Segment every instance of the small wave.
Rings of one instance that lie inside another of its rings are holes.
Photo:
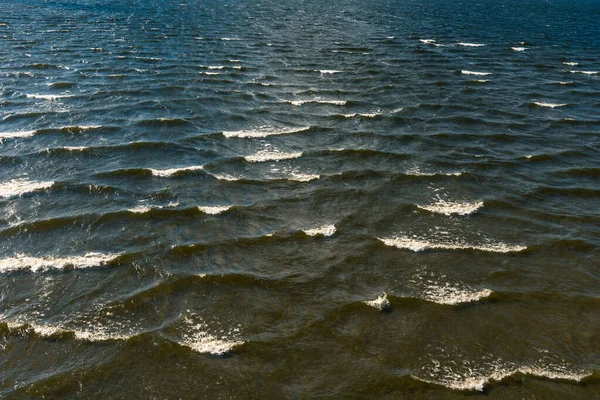
[[[574,73],[579,73],[587,75],[595,75],[600,74],[600,71],[574,71],[572,70],[569,72]]]
[[[417,252],[430,249],[451,250],[477,250],[481,251],[502,253],[519,252],[528,248],[525,246],[509,245],[504,243],[480,244],[472,244],[460,242],[449,243],[435,242],[424,239],[420,239],[403,236],[398,237],[384,238],[376,238],[387,245],[403,249],[407,249]]]
[[[299,127],[294,127],[280,128],[272,126],[263,126],[253,129],[237,131],[225,131],[221,133],[227,138],[237,137],[240,138],[260,138],[275,135],[280,135],[285,134],[296,133],[308,130],[311,126]]]
[[[26,322],[15,322],[11,321],[6,323],[9,330],[28,330],[41,337],[51,337],[59,335],[67,335],[71,334],[75,339],[90,342],[100,342],[112,340],[127,340],[136,335],[134,334],[120,334],[112,332],[106,327],[100,326],[94,326],[89,330],[77,330],[69,329],[63,326],[58,325],[42,324]]]
[[[129,212],[137,214],[143,214],[148,212],[152,210],[153,209],[149,206],[145,205],[140,205],[131,209],[128,209]]]
[[[234,328],[229,330],[226,335],[217,336],[209,332],[208,325],[201,319],[196,324],[191,318],[187,317],[183,320],[186,328],[182,338],[178,343],[200,353],[207,353],[215,355],[222,355],[228,353],[235,347],[245,343],[238,338],[239,328]]]
[[[420,292],[419,296],[428,301],[443,305],[454,305],[479,301],[490,296],[493,292],[489,289],[476,290],[462,283],[450,283],[445,275],[438,277],[431,274],[425,274],[421,273],[416,275],[411,279],[411,283]]]
[[[246,156],[245,155],[244,159],[249,162],[255,162],[278,161],[292,159],[301,157],[303,153],[299,152],[286,153],[275,150],[264,150],[256,153],[252,155]]]
[[[559,107],[563,107],[568,105],[565,103],[555,103],[537,102],[533,102],[534,105],[541,107],[554,108]]]
[[[525,47],[512,47],[510,48],[514,51],[521,52],[523,52],[528,49]]]
[[[26,94],[26,98],[41,99],[51,101],[52,101],[63,98],[73,97],[73,95],[53,95],[33,94]]]
[[[47,189],[51,187],[55,183],[52,181],[33,181],[26,179],[14,179],[8,182],[0,183],[0,198],[7,198],[15,196],[20,196],[26,193]]]
[[[101,125],[74,125],[72,126],[65,126],[58,128],[57,129],[62,132],[75,133],[79,133],[90,130],[102,129],[104,127]]]
[[[337,70],[316,70],[316,72],[320,72],[322,74],[336,74],[344,72],[345,71]]]
[[[34,135],[36,131],[34,130],[29,130],[31,131],[26,131],[6,132],[0,132],[0,142],[4,139],[22,138],[26,137],[30,137]]]
[[[240,38],[228,37],[222,37],[224,38],[220,38],[220,40],[225,41],[238,41],[242,40]]]
[[[347,104],[347,100],[320,100],[313,99],[309,100],[302,100],[286,101],[289,103],[295,106],[300,106],[306,104],[312,103],[321,104],[326,104],[342,106]]]
[[[362,302],[381,311],[385,310],[390,308],[391,305],[386,293],[384,293],[386,292],[382,293],[376,298],[372,300],[366,300]]]
[[[170,177],[177,174],[188,171],[192,171],[203,170],[203,166],[191,166],[187,167],[176,168],[166,169],[150,169],[152,175],[162,177]]]
[[[461,70],[461,73],[465,75],[471,75],[484,76],[488,76],[494,74],[490,72],[481,72],[465,70]]]
[[[156,119],[142,120],[138,122],[138,125],[145,126],[162,126],[160,125],[168,126],[172,126],[185,125],[190,124],[188,120],[180,118],[158,118]]]
[[[235,176],[227,174],[211,173],[209,174],[211,175],[217,179],[231,182],[238,181],[242,179],[242,177]]]
[[[312,174],[311,174],[292,173],[290,176],[286,177],[286,179],[294,181],[304,182],[308,182],[314,180],[320,179],[320,175]]]
[[[442,199],[437,199],[439,200],[431,204],[425,205],[417,205],[417,207],[428,211],[433,213],[437,213],[447,215],[457,214],[458,215],[468,215],[472,214],[478,210],[483,206],[483,202],[449,202]]]
[[[213,72],[207,71],[203,71],[201,72],[200,73],[200,74],[205,75],[221,75],[224,73],[220,72]]]
[[[406,175],[415,176],[432,176],[430,177],[437,176],[460,176],[464,173],[462,172],[425,172],[416,167],[417,168],[412,168],[406,171],[405,173]]]
[[[325,225],[323,226],[311,229],[303,230],[304,233],[310,236],[323,236],[328,237],[334,235],[337,230],[335,226],[336,225]]]
[[[232,208],[234,206],[198,206],[198,209],[203,212],[207,214],[214,215],[220,214]]]
[[[439,385],[455,390],[464,391],[483,391],[485,387],[494,382],[499,382],[516,374],[530,375],[532,376],[554,380],[561,380],[579,382],[592,374],[590,372],[582,371],[578,371],[571,367],[564,365],[541,365],[519,366],[509,363],[505,363],[498,361],[490,365],[480,368],[472,367],[466,372],[461,373],[453,371],[450,368],[441,366],[439,361],[434,360],[434,365],[431,370],[427,371],[427,377],[423,377],[416,375],[412,375],[412,377],[423,382]],[[471,363],[466,362],[467,366]]]
[[[576,66],[580,64],[577,62],[563,62],[564,65],[571,66]]]
[[[482,47],[487,46],[484,44],[471,43],[463,42],[459,42],[458,45],[465,47]]]
[[[362,113],[344,114],[342,115],[343,117],[348,118],[360,117],[367,118],[374,118],[383,114],[380,112],[376,112],[374,113]]]
[[[0,259],[0,272],[4,273],[19,270],[30,270],[35,273],[40,270],[55,269],[61,269],[70,266],[77,268],[86,268],[96,266],[103,265],[112,261],[119,257],[119,254],[107,254],[91,252],[81,256],[74,256],[62,258],[60,257],[33,257],[19,254],[11,258]]]
[[[420,42],[427,44],[431,44],[435,42],[437,40],[435,39],[419,39]]]

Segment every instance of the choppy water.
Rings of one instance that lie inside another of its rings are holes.
[[[1,1],[0,8],[0,395],[7,398],[125,398],[129,399],[224,398],[465,398],[483,392],[488,398],[600,399],[600,118],[600,3],[593,1],[318,1],[78,1]]]

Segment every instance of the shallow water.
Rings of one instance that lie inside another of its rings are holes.
[[[460,399],[480,394],[492,398],[590,399],[600,397],[600,218],[598,211],[600,192],[600,5],[592,1],[517,1],[447,2],[439,0],[394,2],[324,1],[78,1],[0,2],[0,366],[0,396],[7,398],[344,398]]]

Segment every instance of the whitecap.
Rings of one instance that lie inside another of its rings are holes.
[[[320,72],[322,74],[334,74],[341,73],[344,71],[338,70],[317,70],[317,72]]]
[[[569,71],[572,73],[579,73],[587,75],[595,75],[600,74],[600,71]]]
[[[220,214],[232,208],[234,206],[198,206],[198,209],[203,212],[207,214],[214,215]]]
[[[571,66],[576,66],[580,64],[577,62],[563,62],[564,65]]]
[[[522,52],[528,49],[525,47],[511,47],[511,48],[513,51]]]
[[[311,174],[292,173],[291,175],[286,178],[289,180],[303,182],[308,182],[314,180],[320,179],[320,175],[312,174]]]
[[[210,332],[206,323],[201,318],[199,323],[194,323],[190,318],[186,317],[184,321],[186,328],[182,338],[179,342],[180,345],[186,346],[195,351],[201,353],[209,353],[215,355],[222,355],[229,352],[235,347],[243,344],[244,342],[240,340],[237,333],[240,329],[230,329],[227,334],[218,336]]]
[[[255,162],[278,161],[292,159],[301,157],[303,153],[299,152],[286,153],[275,150],[263,150],[251,155],[244,157],[246,161],[251,162]]]
[[[227,174],[211,173],[209,174],[220,180],[229,181],[238,181],[243,178],[240,177]]]
[[[559,107],[563,107],[568,105],[566,103],[558,104],[560,103],[555,103],[537,102],[532,103],[540,107],[554,108]]]
[[[337,230],[335,226],[336,225],[325,225],[320,227],[304,230],[303,231],[304,233],[310,236],[317,236],[319,235],[327,237],[332,236]]]
[[[52,101],[63,98],[73,97],[73,95],[53,95],[33,94],[26,94],[26,98],[41,99],[51,101]]]
[[[163,177],[169,177],[178,173],[185,171],[192,171],[203,170],[203,166],[199,165],[201,166],[193,166],[176,168],[166,169],[150,169],[153,175]]]
[[[539,362],[528,365],[519,365],[499,360],[479,366],[475,366],[467,360],[460,363],[466,370],[460,371],[453,370],[451,366],[444,366],[437,360],[432,360],[432,365],[428,368],[424,368],[421,374],[411,376],[414,378],[424,382],[443,386],[453,390],[466,391],[483,391],[486,386],[493,382],[499,382],[518,373],[531,376],[555,380],[562,380],[579,382],[592,374],[590,372],[584,371],[562,364],[550,364]]]
[[[5,132],[0,132],[0,142],[4,139],[22,138],[26,137],[30,137],[34,135],[36,131],[35,130],[31,130],[29,131],[25,131]]]
[[[119,254],[108,254],[91,252],[81,256],[59,257],[50,256],[44,257],[34,257],[18,254],[15,257],[0,259],[0,272],[4,273],[19,270],[30,270],[35,273],[40,270],[55,269],[61,269],[70,266],[77,268],[85,268],[103,265],[112,261],[119,257]]]
[[[231,37],[224,37],[219,40],[226,41],[239,41],[242,39]]]
[[[128,210],[129,212],[139,214],[147,213],[147,212],[151,211],[151,207],[150,207],[146,205],[140,205]]]
[[[474,213],[482,207],[484,203],[480,201],[478,202],[456,202],[446,201],[442,199],[438,199],[436,202],[426,205],[417,205],[417,207],[431,212],[446,215],[450,215],[454,214],[461,215],[468,215]]]
[[[221,133],[228,138],[236,137],[241,138],[260,138],[275,135],[280,135],[285,134],[296,133],[304,131],[310,129],[310,126],[300,127],[282,127],[266,126],[262,126],[257,128],[247,130],[233,131],[225,131]]]
[[[299,106],[310,103],[325,104],[335,105],[342,106],[347,104],[347,101],[343,100],[322,100],[313,99],[309,100],[301,100],[287,101],[291,104],[295,106]]]
[[[22,322],[18,321],[15,322],[11,321],[9,322],[5,322],[10,330],[18,330],[25,329],[33,331],[37,335],[41,337],[51,337],[57,335],[68,334],[72,334],[76,340],[91,342],[99,342],[111,340],[127,340],[134,336],[133,334],[119,334],[111,331],[107,327],[99,326],[94,326],[87,330],[70,329],[60,325],[42,324],[25,321]]]
[[[526,246],[510,245],[501,242],[497,243],[479,244],[471,244],[458,241],[454,242],[437,242],[418,238],[403,236],[397,236],[399,237],[381,238],[376,238],[387,245],[403,249],[407,249],[417,252],[430,249],[449,250],[477,250],[481,251],[502,253],[519,252],[528,248]]]
[[[480,47],[487,46],[484,44],[469,43],[463,42],[459,42],[458,45],[466,47]]]
[[[485,76],[492,75],[492,73],[490,72],[481,72],[465,70],[462,70],[461,73],[465,75],[470,75]]]
[[[443,305],[454,305],[479,301],[490,296],[493,292],[489,289],[476,290],[461,282],[453,283],[448,282],[448,278],[444,275],[437,277],[432,274],[426,274],[422,273],[414,276],[410,282],[419,292],[419,297],[431,302]]]
[[[374,118],[382,114],[380,112],[376,112],[374,113],[359,113],[347,114],[343,114],[344,117],[349,118],[357,117],[370,118]]]
[[[437,40],[435,39],[419,39],[420,42],[427,44],[431,44],[435,42]]]
[[[202,71],[204,72],[200,72],[200,74],[205,75],[222,75],[222,73],[220,72],[214,72]]]
[[[390,307],[390,303],[388,299],[387,295],[385,292],[381,294],[376,298],[372,300],[366,300],[362,302],[364,303],[381,311],[382,311],[389,308]]]
[[[16,196],[20,196],[26,193],[50,188],[54,183],[53,181],[33,181],[23,178],[19,178],[6,182],[0,183],[0,198],[6,198]]]

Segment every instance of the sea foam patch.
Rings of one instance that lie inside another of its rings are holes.
[[[27,193],[46,189],[50,188],[54,183],[53,181],[35,181],[24,178],[19,178],[4,182],[0,183],[0,198],[7,198],[16,196],[20,196]]]
[[[328,237],[334,235],[337,230],[335,226],[336,225],[330,224],[332,225],[326,225],[310,229],[303,230],[304,233],[310,236],[323,236]]]
[[[94,252],[90,252],[80,256],[58,257],[53,256],[41,257],[35,257],[22,254],[18,254],[13,257],[0,259],[0,273],[5,273],[20,270],[28,270],[35,272],[42,270],[55,269],[62,269],[69,266],[76,268],[86,268],[105,265],[119,257],[119,254],[107,254]]]
[[[150,169],[150,170],[154,176],[165,177],[169,177],[182,172],[188,171],[192,171],[203,170],[203,166],[199,165],[197,166],[192,166],[176,168],[166,169]]]
[[[513,252],[519,252],[525,250],[526,246],[511,245],[501,242],[497,243],[475,244],[458,241],[451,242],[430,240],[429,239],[403,236],[385,238],[376,238],[386,245],[418,252],[432,249],[443,250],[476,250],[488,252],[506,253]]]
[[[302,132],[310,129],[310,126],[298,127],[284,127],[266,126],[262,126],[257,128],[245,130],[235,131],[225,131],[221,133],[227,138],[231,138],[235,137],[240,138],[261,138],[275,135],[279,135]]]
[[[455,215],[469,215],[474,213],[478,210],[483,207],[484,203],[480,201],[474,202],[463,202],[455,201],[457,202],[443,200],[445,199],[438,198],[435,202],[429,204],[423,205],[417,205],[417,207],[430,212],[435,213],[441,214],[449,216],[454,214]]]
[[[233,328],[226,331],[220,329],[220,335],[211,329],[205,321],[198,317],[185,317],[183,321],[185,329],[179,344],[188,347],[194,351],[200,353],[207,353],[215,355],[222,355],[227,353],[236,347],[244,343],[239,336],[239,328]]]

